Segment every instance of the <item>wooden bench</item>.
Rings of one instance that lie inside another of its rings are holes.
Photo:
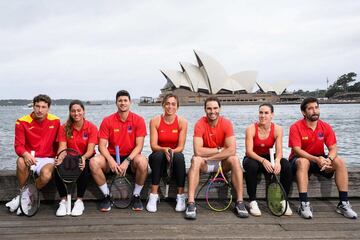
[[[316,198],[338,198],[338,193],[334,179],[329,180],[321,176],[311,175],[309,183],[309,197]],[[14,170],[0,170],[0,201],[10,201],[18,192],[18,184],[15,172]],[[360,168],[351,168],[349,171],[349,197],[360,197]],[[53,179],[41,192],[41,198],[45,200],[57,200],[59,198]],[[93,180],[91,179],[84,197],[87,200],[92,200],[101,198],[102,194],[95,184]],[[257,196],[260,200],[265,198],[265,180],[262,174],[257,190]],[[142,192],[142,198],[146,199],[150,190],[151,180],[150,175],[146,181],[145,186]],[[294,181],[288,198],[298,198],[298,193],[296,183]],[[176,187],[174,182],[171,182],[170,186],[169,197],[172,198],[176,198]],[[205,183],[208,178],[208,174],[202,174],[200,181],[199,188]],[[248,197],[246,190],[246,185],[244,180],[244,199]],[[202,200],[204,197],[204,190],[197,196]],[[161,180],[160,191],[164,191],[165,187]],[[76,192],[71,195],[76,195]],[[185,185],[187,188],[187,183]]]

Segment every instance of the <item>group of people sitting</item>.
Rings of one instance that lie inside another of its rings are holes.
[[[340,201],[336,208],[337,212],[351,219],[357,218],[357,213],[353,211],[348,199],[348,174],[344,160],[337,154],[336,137],[330,125],[319,119],[320,113],[319,104],[317,98],[305,98],[301,104],[302,119],[291,125],[289,135],[289,146],[291,150],[289,160],[283,157],[282,147],[283,129],[272,121],[275,113],[272,104],[264,103],[259,106],[259,121],[247,127],[245,138],[245,155],[243,162],[244,174],[236,151],[236,142],[232,121],[220,115],[221,103],[217,97],[208,97],[204,103],[205,116],[199,119],[194,126],[193,143],[194,152],[188,174],[188,193],[184,191],[186,175],[184,152],[188,123],[186,119],[177,115],[179,100],[177,96],[171,93],[164,96],[162,101],[163,113],[150,120],[150,144],[152,152],[148,158],[141,153],[147,133],[144,118],[130,111],[131,101],[130,95],[125,89],[116,93],[116,112],[104,118],[98,131],[97,127],[85,118],[85,109],[83,103],[76,99],[69,104],[69,116],[65,123],[61,126],[59,118],[48,112],[52,101],[47,95],[38,95],[33,100],[33,112],[18,119],[15,126],[15,151],[18,156],[16,172],[20,188],[24,186],[29,174],[29,167],[36,164],[35,170],[38,176],[35,184],[39,190],[50,181],[54,172],[55,183],[61,199],[55,216],[65,216],[67,212],[66,188],[54,169],[60,162],[54,157],[65,148],[72,148],[81,153],[82,162],[80,166],[82,173],[77,181],[77,198],[71,211],[72,216],[81,216],[85,208],[82,200],[91,175],[104,196],[99,206],[100,211],[109,212],[112,206],[111,197],[106,179],[107,173],[124,174],[133,174],[135,180],[132,201],[132,209],[136,211],[144,210],[140,194],[148,174],[148,165],[150,165],[152,184],[146,208],[149,212],[156,212],[159,199],[158,189],[161,177],[163,177],[172,153],[173,164],[172,168],[177,187],[177,194],[175,212],[185,212],[186,219],[196,219],[195,193],[199,182],[200,172],[210,173],[216,172],[220,162],[224,172],[231,171],[231,182],[236,192],[235,213],[239,218],[245,218],[251,215],[260,217],[261,213],[256,200],[257,177],[260,172],[267,174],[280,174],[280,182],[288,194],[294,176],[297,182],[300,202],[298,212],[304,218],[309,219],[314,216],[307,196],[308,186],[308,177],[310,173],[317,173],[331,179],[335,172],[335,181],[338,188]],[[17,196],[6,204],[10,211],[21,213],[19,206],[19,196]],[[243,173],[245,176],[250,205],[246,206],[243,199]],[[270,164],[269,148],[275,148],[275,165]],[[120,146],[120,166],[116,162],[115,146]],[[291,207],[287,207],[285,215],[292,215]],[[25,201],[30,197],[23,193],[21,201]],[[329,151],[325,155],[324,144]],[[35,151],[35,156],[30,155],[30,151]],[[97,144],[99,153],[94,150]]]

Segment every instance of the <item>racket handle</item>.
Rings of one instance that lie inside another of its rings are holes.
[[[169,188],[169,184],[166,184],[165,187],[165,198],[168,198]]]
[[[173,158],[173,154],[174,156],[173,150],[170,148],[169,147],[168,151],[170,155],[170,159],[172,160]]]
[[[273,167],[275,166],[274,155],[274,149],[272,148],[269,149],[270,157],[270,161]]]
[[[67,215],[71,215],[71,194],[67,194]]]
[[[120,149],[118,145],[115,146],[116,157],[116,161],[119,166],[120,164]]]
[[[35,157],[35,151],[33,150],[30,151],[31,156]],[[31,165],[30,168],[31,171],[34,171],[36,165]]]

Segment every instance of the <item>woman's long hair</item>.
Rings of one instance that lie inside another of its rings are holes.
[[[73,118],[72,118],[70,113],[73,105],[79,105],[85,112],[85,108],[83,102],[79,100],[74,100],[70,102],[69,107],[69,116],[65,124],[65,131],[67,139],[72,137],[72,126],[74,122]]]

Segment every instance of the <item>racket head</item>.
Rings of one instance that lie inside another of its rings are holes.
[[[113,180],[110,187],[110,191],[113,203],[116,208],[124,209],[129,207],[131,203],[132,199],[133,188],[129,180],[124,176],[116,176]]]
[[[206,189],[205,196],[206,201],[209,208],[215,211],[219,212],[227,210],[230,206],[232,202],[232,197],[231,186],[226,179],[219,177],[215,178],[213,178],[209,183]]]
[[[267,187],[266,194],[267,204],[270,211],[273,215],[278,216],[283,216],[286,211],[288,206],[287,205],[287,197],[285,191],[275,175],[273,173],[272,179],[268,185]],[[285,207],[283,206],[282,201],[285,201]]]
[[[29,217],[30,217],[34,216],[37,212],[40,206],[40,199],[39,192],[35,184],[35,178],[34,174],[31,170],[30,172],[30,176],[29,176],[27,184],[21,189],[20,194],[20,208],[23,214]]]
[[[76,181],[82,172],[80,168],[81,158],[81,156],[79,152],[75,150],[70,148],[67,148],[58,153],[57,158],[63,160],[60,164],[56,166],[56,169],[63,182],[67,183],[71,183]]]

